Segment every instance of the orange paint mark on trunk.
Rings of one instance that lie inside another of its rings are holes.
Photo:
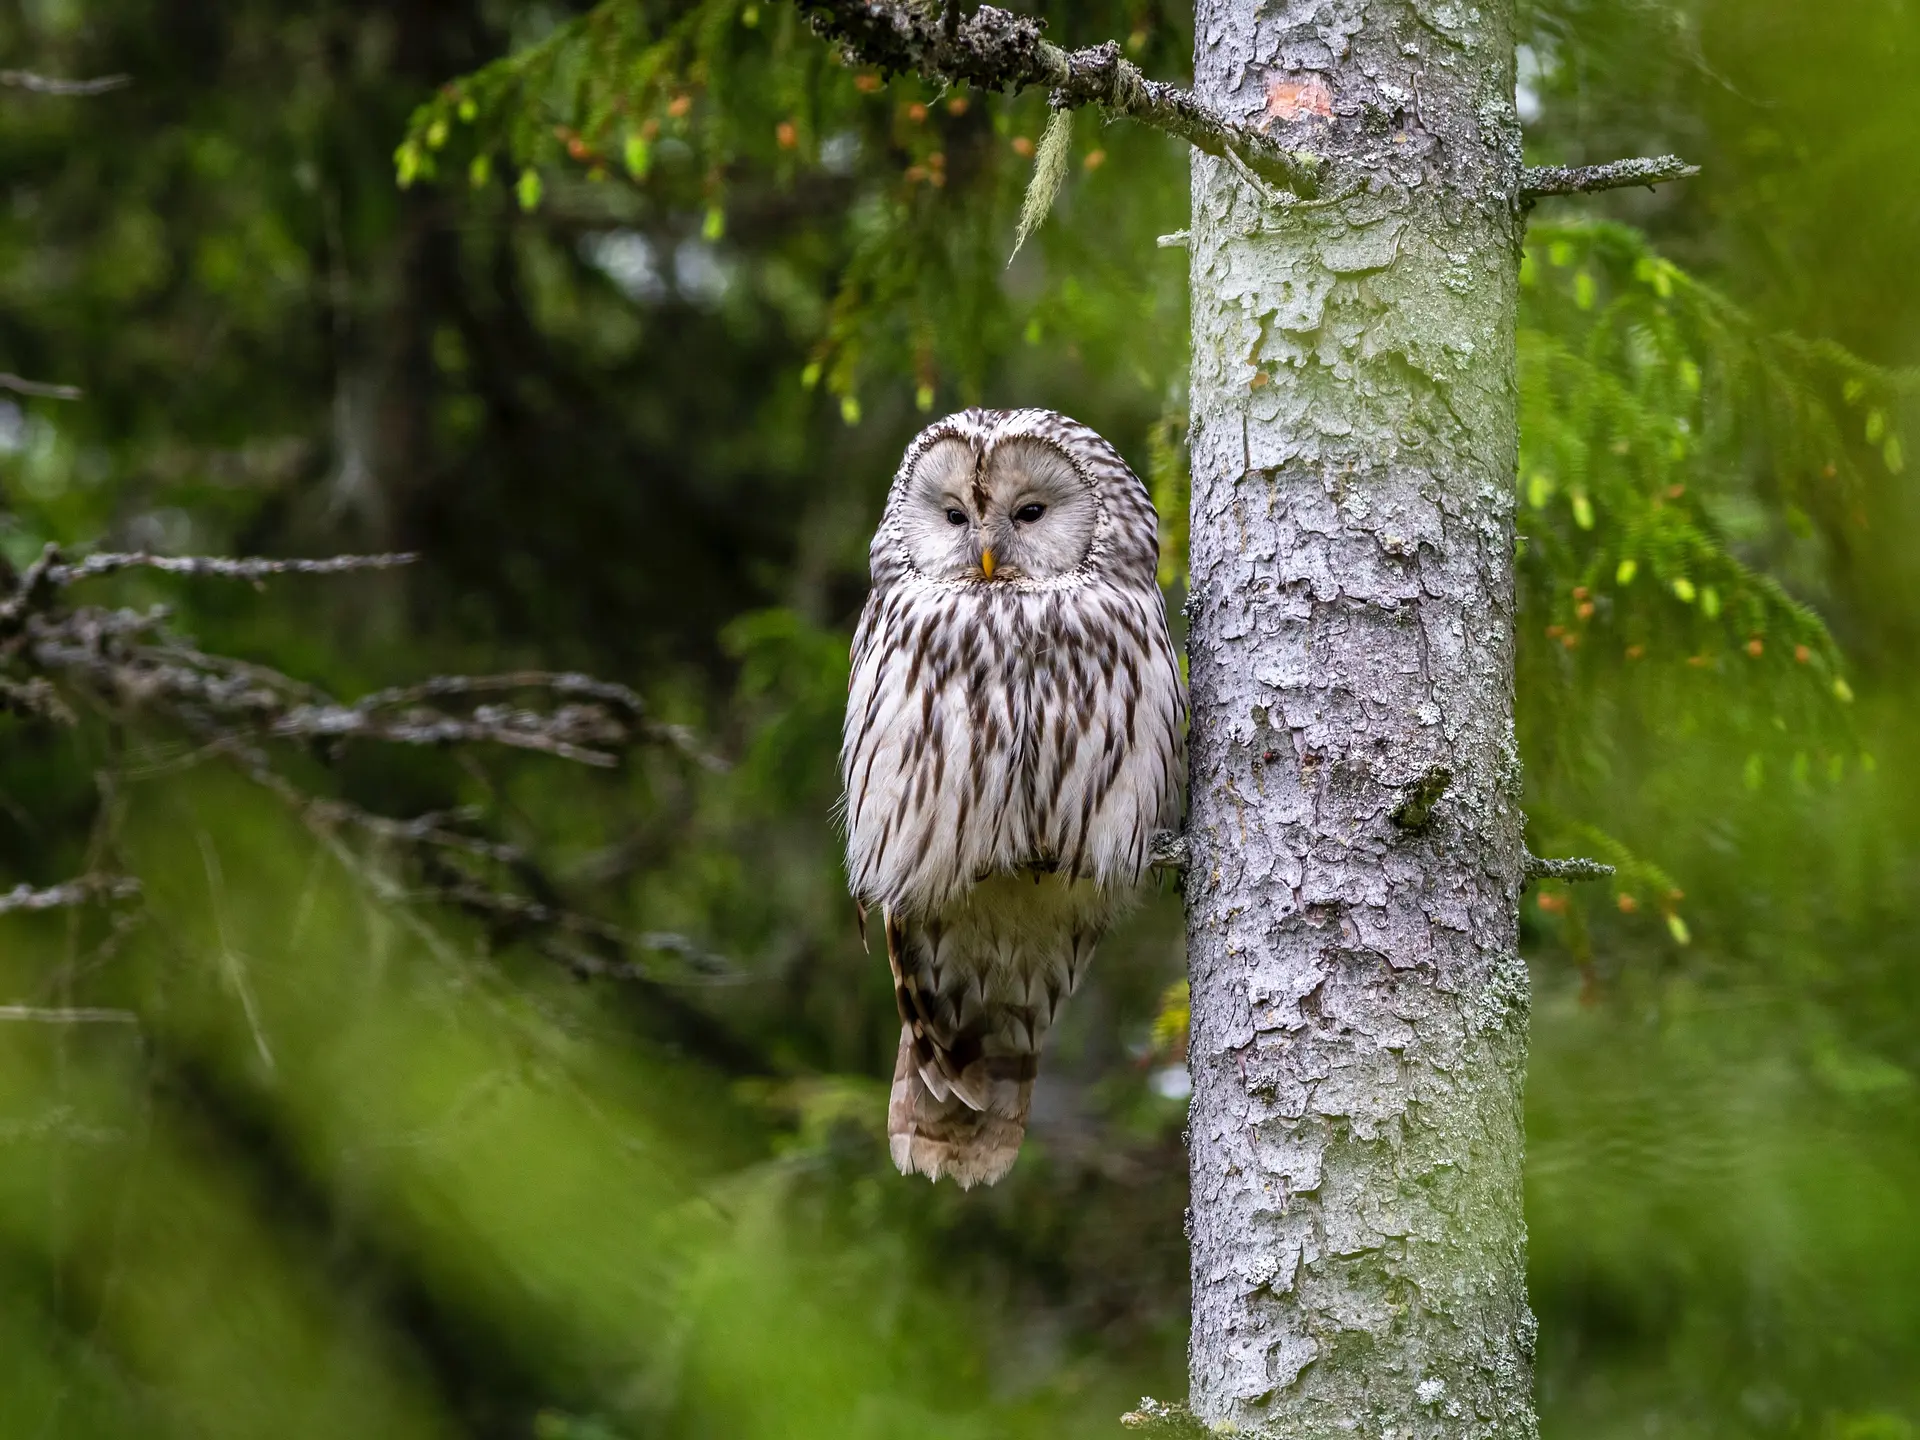
[[[1274,119],[1291,120],[1310,115],[1326,117],[1332,114],[1331,92],[1325,81],[1315,74],[1299,79],[1275,76],[1269,78],[1266,85],[1266,111]]]

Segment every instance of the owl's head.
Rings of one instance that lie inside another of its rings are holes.
[[[1106,441],[1086,427],[1054,412],[968,410],[933,423],[907,448],[874,549],[875,580],[902,566],[929,579],[994,584],[1043,583],[1095,572],[1120,580],[1151,578],[1157,557],[1155,516],[1143,486]]]

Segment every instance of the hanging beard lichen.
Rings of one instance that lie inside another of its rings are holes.
[[[1035,169],[1024,197],[1013,250],[1009,257],[1009,266],[1033,232],[1037,230],[1048,214],[1066,175],[1073,125],[1071,111],[1054,110],[1035,155]]]

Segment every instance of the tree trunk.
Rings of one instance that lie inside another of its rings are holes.
[[[1335,174],[1322,204],[1274,206],[1224,161],[1194,156],[1191,599],[1192,776],[1187,897],[1192,997],[1192,1406],[1203,1419],[1285,1436],[1531,1436],[1532,1318],[1525,1302],[1522,1101],[1528,986],[1516,939],[1523,855],[1512,710],[1515,301],[1521,231],[1512,0],[1199,0],[1195,86],[1202,99],[1332,158]]]

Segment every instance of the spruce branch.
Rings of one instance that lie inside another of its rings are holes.
[[[1633,158],[1597,165],[1566,167],[1528,167],[1522,174],[1522,202],[1529,205],[1544,197],[1595,193],[1612,189],[1653,185],[1692,177],[1700,174],[1700,168],[1674,155],[1652,158]]]
[[[612,748],[626,743],[626,727],[592,707],[563,706],[549,713],[500,705],[482,706],[462,717],[421,708],[389,716],[359,704],[297,705],[271,719],[270,733],[277,737],[333,741],[359,739],[406,745],[438,747],[482,743],[535,752],[601,768],[616,767],[619,758]]]
[[[1527,880],[1550,879],[1573,882],[1609,879],[1616,874],[1616,866],[1586,858],[1543,858],[1527,852],[1524,859],[1524,875]]]
[[[273,670],[204,654],[177,637],[156,633],[164,613],[84,609],[27,621],[21,657],[47,680],[76,684],[91,697],[112,706],[190,722],[203,732],[327,743],[358,741],[433,747],[480,743],[530,751],[602,768],[616,766],[621,752],[646,743],[674,748],[708,769],[720,765],[679,728],[653,721],[634,692],[583,677],[527,672],[495,676],[442,677],[412,689],[376,692],[355,702],[340,702]],[[543,689],[565,702],[548,709],[498,703],[475,705],[463,711],[417,702],[426,693],[454,698]]]
[[[510,691],[544,690],[561,699],[583,701],[606,708],[643,738],[680,751],[684,757],[710,771],[723,772],[727,763],[702,747],[686,727],[653,720],[646,713],[646,703],[631,688],[575,672],[518,671],[484,676],[437,676],[411,686],[375,692],[356,702],[356,708],[368,712],[421,705],[426,702]]]
[[[0,643],[10,639],[23,628],[29,616],[50,604],[56,587],[52,572],[59,559],[58,548],[50,544],[18,577],[12,575],[9,565],[0,580],[12,581],[12,593],[0,601]]]
[[[936,83],[967,83],[988,90],[1017,91],[1038,86],[1046,88],[1057,112],[1094,105],[1163,130],[1214,156],[1234,159],[1268,182],[1303,199],[1316,196],[1325,165],[1318,156],[1286,148],[1258,128],[1220,114],[1187,90],[1148,78],[1122,55],[1115,41],[1069,52],[1041,38],[1044,22],[984,4],[964,18],[905,0],[800,0],[818,34],[841,45],[852,62],[889,72],[917,74]]]

